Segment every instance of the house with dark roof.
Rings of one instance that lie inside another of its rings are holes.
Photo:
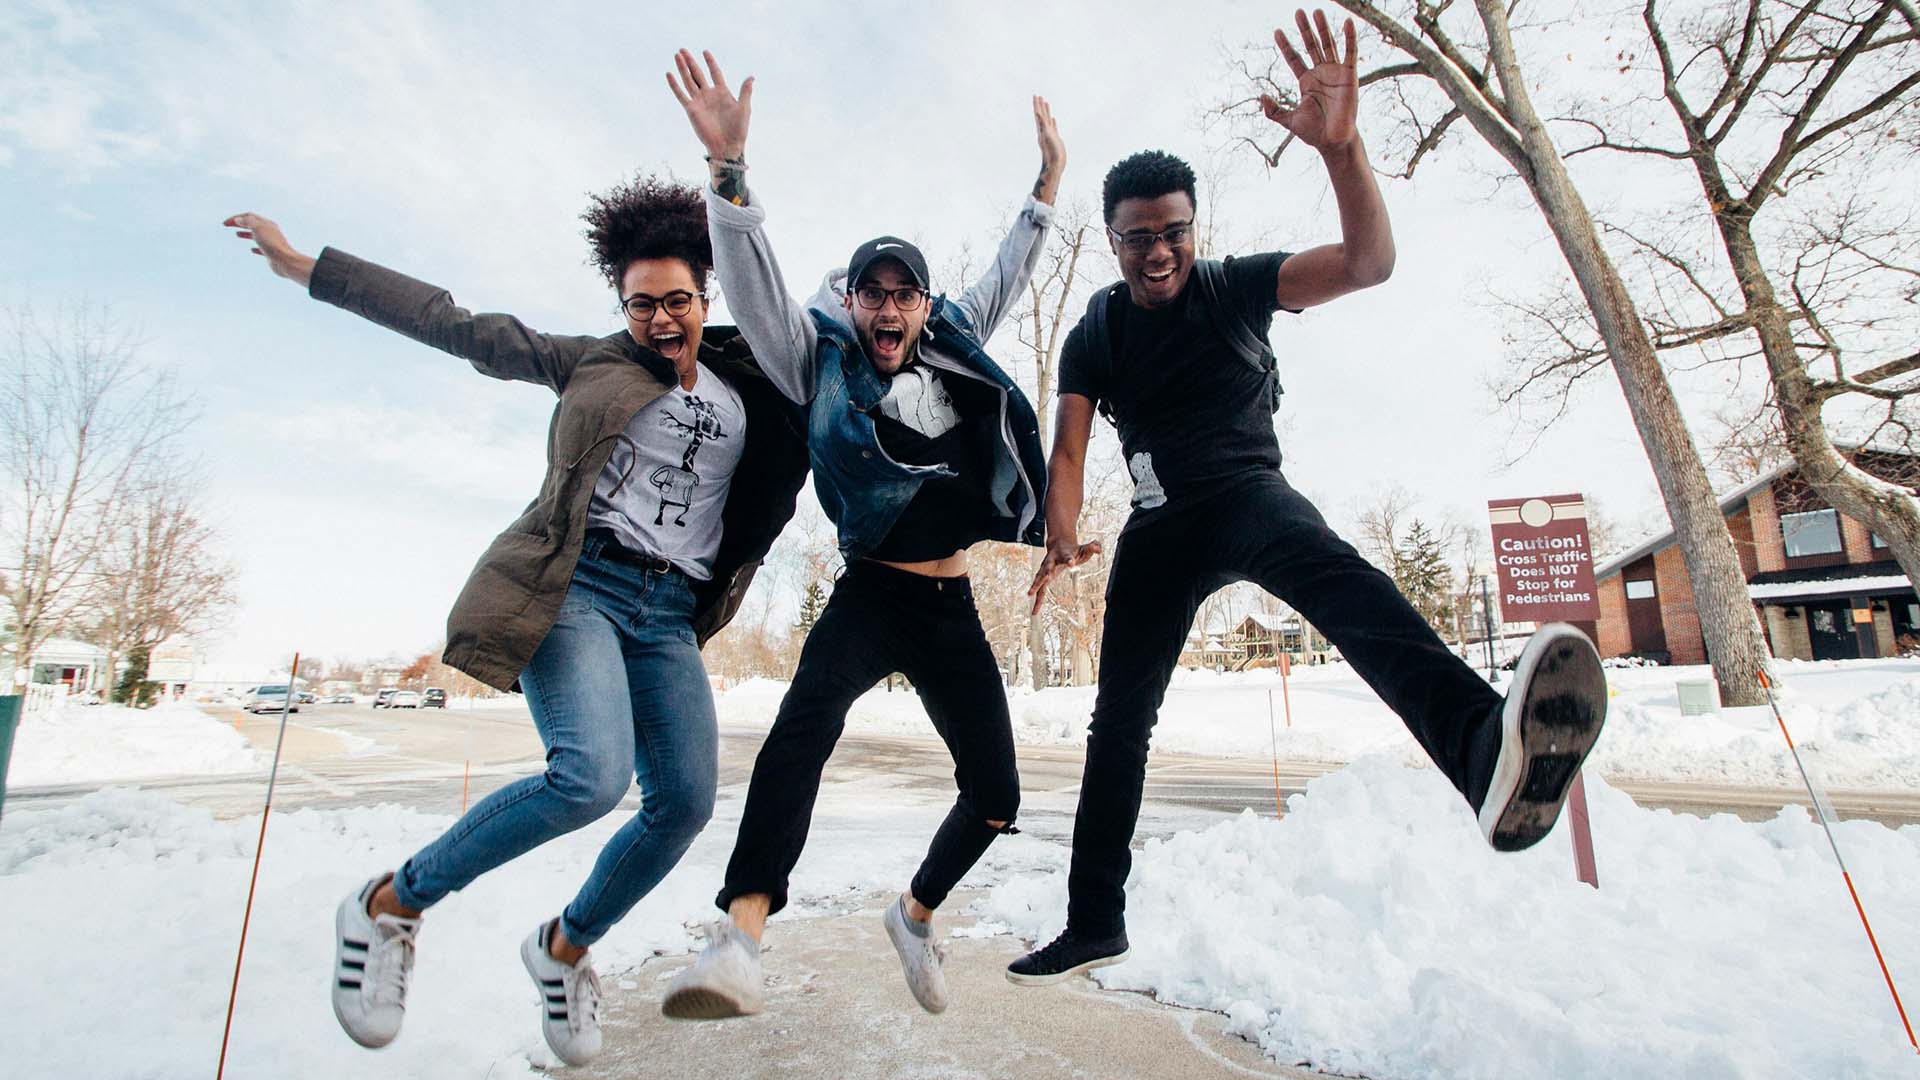
[[[1751,596],[1776,658],[1831,659],[1889,656],[1920,644],[1920,598],[1883,543],[1869,528],[1829,506],[1800,476],[1797,466],[1787,464],[1773,468],[1720,500]],[[1651,538],[1595,568],[1601,611],[1594,633],[1603,656],[1639,655],[1677,664],[1702,664],[1708,660],[1686,568],[1673,532]],[[1910,486],[1920,479],[1920,457],[1860,449],[1851,453],[1857,465],[1876,476]]]

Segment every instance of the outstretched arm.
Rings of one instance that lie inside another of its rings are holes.
[[[745,182],[745,155],[754,79],[746,78],[736,99],[711,53],[703,53],[705,72],[688,50],[675,54],[676,73],[667,74],[667,82],[705,148],[711,180],[707,193],[708,224],[716,274],[730,310],[763,372],[789,398],[802,404],[811,399],[813,388],[813,358],[818,332],[802,307],[792,299],[764,229],[765,209],[751,201]]]
[[[310,295],[431,346],[468,360],[479,372],[496,378],[538,383],[560,391],[585,352],[601,344],[598,337],[549,335],[535,332],[510,315],[488,313],[475,314],[457,306],[447,291],[335,249],[326,247],[317,259],[294,249],[276,222],[257,214],[243,213],[231,216],[222,224],[235,230],[239,239],[252,241],[252,252],[265,257],[272,272],[306,288]]]
[[[1080,544],[1077,538],[1077,522],[1083,504],[1084,464],[1095,409],[1093,401],[1083,395],[1062,392],[1058,399],[1055,442],[1049,462],[1046,504],[1046,551],[1028,593],[1033,597],[1032,612],[1036,614],[1044,603],[1046,588],[1059,571],[1081,565],[1102,549],[1098,541]]]
[[[1291,110],[1269,95],[1261,98],[1265,115],[1320,152],[1329,174],[1341,220],[1342,242],[1308,249],[1287,259],[1279,268],[1276,301],[1281,308],[1297,310],[1327,302],[1345,294],[1382,283],[1390,276],[1396,258],[1390,223],[1355,125],[1357,113],[1357,34],[1351,18],[1344,23],[1345,57],[1338,55],[1326,16],[1317,10],[1311,23],[1303,10],[1295,13],[1301,40],[1311,64],[1294,49],[1283,30],[1275,30],[1274,37],[1281,54],[1299,82],[1301,98]]]
[[[1012,300],[1028,286],[1043,250],[1053,218],[1053,206],[1066,163],[1065,149],[1047,102],[1037,95],[1031,100],[1041,156],[1040,172],[1030,195],[1005,237],[993,264],[955,303],[964,310],[983,343],[989,337],[1012,305]]]

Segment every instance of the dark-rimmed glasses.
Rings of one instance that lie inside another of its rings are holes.
[[[861,307],[870,310],[877,310],[884,306],[887,299],[891,296],[897,309],[902,312],[916,310],[927,298],[926,290],[913,286],[889,289],[876,285],[861,285],[854,290],[854,296]]]
[[[653,297],[643,293],[636,293],[624,299],[621,304],[627,316],[637,322],[646,322],[651,320],[657,308],[664,308],[671,317],[685,316],[690,310],[697,294],[684,290],[674,290],[660,297]]]
[[[1106,230],[1117,244],[1131,254],[1144,254],[1151,251],[1158,242],[1163,241],[1171,248],[1178,248],[1191,237],[1193,222],[1189,221],[1178,223],[1158,232],[1137,232],[1119,233],[1110,227]]]

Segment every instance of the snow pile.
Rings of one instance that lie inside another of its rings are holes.
[[[244,773],[267,767],[268,757],[255,751],[241,733],[186,704],[166,703],[144,711],[123,706],[84,706],[68,701],[40,716],[27,718],[16,732],[7,778],[9,786],[97,783],[166,776]]]
[[[1640,810],[1622,793],[1589,781],[1601,889],[1574,882],[1565,827],[1528,852],[1502,857],[1485,846],[1464,803],[1439,774],[1373,758],[1312,782],[1279,822],[1247,814],[1205,830],[1151,842],[1137,855],[1127,891],[1131,960],[1097,974],[1104,986],[1148,991],[1165,1001],[1224,1012],[1242,1034],[1279,1060],[1376,1078],[1552,1076],[1556,1078],[1689,1075],[1760,1077],[1920,1075],[1822,833],[1797,806],[1761,825]],[[1894,831],[1867,821],[1840,825],[1840,841],[1896,978],[1920,979],[1920,912],[1911,903],[1910,886],[1920,879],[1920,826]],[[1065,878],[1058,873],[1012,878],[982,900],[983,915],[1032,940],[1049,940],[1065,922]]]

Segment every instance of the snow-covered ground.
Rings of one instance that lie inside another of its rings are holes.
[[[152,792],[105,789],[58,809],[8,807],[0,826],[0,948],[9,976],[0,980],[7,1076],[203,1077],[211,1074],[218,1054],[259,819],[221,820]],[[394,866],[451,824],[453,817],[385,806],[273,813],[268,826],[227,1063],[231,1076],[329,1080],[345,1076],[412,1078],[537,1076],[530,1063],[552,1063],[538,1032],[537,998],[516,953],[527,932],[563,907],[626,810],[540,848],[487,875],[434,908],[425,921],[404,1036],[373,1056],[339,1032],[328,1001],[333,908],[364,877]],[[806,854],[791,883],[795,915],[837,910],[906,884],[947,807],[878,782],[823,792]],[[609,994],[637,988],[628,975],[649,956],[696,948],[694,925],[718,915],[711,904],[737,831],[739,802],[730,797],[679,867],[593,950]],[[1052,865],[1058,849],[1023,833],[997,842],[974,885]],[[784,914],[768,938],[778,948]]]
[[[1346,762],[1374,752],[1396,755],[1410,764],[1425,758],[1400,721],[1346,664],[1296,669],[1285,685],[1272,671],[1219,674],[1181,669],[1167,694],[1152,743],[1159,750],[1295,761]],[[1801,782],[1770,711],[1764,707],[1682,717],[1675,684],[1713,678],[1707,667],[1608,668],[1612,698],[1608,724],[1589,767],[1609,779],[1675,780],[1795,788]],[[1832,787],[1920,790],[1920,660],[1777,662],[1778,696],[1792,735]],[[1009,703],[1017,740],[1026,744],[1083,745],[1094,697],[1093,688],[1011,689]],[[933,733],[914,693],[879,688],[857,699],[848,719],[851,732]],[[722,721],[771,723],[787,684],[755,679],[717,695]]]
[[[1562,832],[1521,856],[1497,856],[1484,847],[1465,808],[1436,773],[1375,756],[1313,782],[1280,822],[1248,814],[1147,844],[1128,887],[1133,959],[1099,975],[1106,986],[1145,989],[1167,1001],[1220,1011],[1276,1058],[1375,1077],[1835,1077],[1919,1075],[1824,841],[1799,809],[1760,825],[1642,810],[1603,783],[1590,786],[1602,889],[1575,884]],[[153,793],[108,789],[57,809],[11,809],[0,823],[0,948],[16,977],[0,981],[9,1074],[126,1076],[205,1076],[216,1057],[258,821],[217,819]],[[428,914],[404,1037],[373,1059],[338,1032],[327,1000],[331,909],[355,881],[397,862],[450,823],[451,817],[381,806],[274,813],[270,822],[228,1060],[232,1074],[314,1077],[528,1076],[546,1057],[538,1036],[535,998],[514,952],[521,937],[566,901],[621,814],[545,846],[481,879]],[[879,779],[826,790],[794,888],[796,913],[847,910],[905,882],[945,807]],[[639,990],[633,969],[648,956],[696,947],[689,926],[707,918],[737,823],[738,799],[729,797],[685,862],[594,950],[610,994]],[[1920,830],[1849,821],[1840,839],[1895,976],[1920,986],[1920,913],[1910,901],[1920,870]],[[1048,939],[1064,918],[1066,847],[1025,834],[1000,839],[967,883],[989,889],[974,906],[984,931]]]
[[[8,785],[19,787],[56,784],[103,784],[166,776],[242,773],[265,767],[268,761],[239,732],[188,705],[168,703],[144,711],[123,706],[86,706],[66,701],[43,714],[27,718],[17,730],[7,773]]]
[[[1376,756],[1310,783],[1278,822],[1252,814],[1149,844],[1136,858],[1127,904],[1132,959],[1097,974],[1105,986],[1150,991],[1162,1000],[1229,1013],[1235,1028],[1281,1060],[1382,1079],[1441,1077],[1914,1077],[1920,1070],[1821,830],[1797,807],[1762,825],[1644,810],[1601,782],[1589,785],[1593,831],[1601,838],[1598,891],[1574,881],[1565,828],[1519,856],[1499,856],[1481,842],[1466,808],[1440,776]],[[1839,826],[1839,841],[1895,978],[1920,988],[1920,909],[1911,902],[1920,874],[1920,830],[1855,821]],[[1064,925],[1065,875],[1056,872],[1012,877],[982,902],[985,917],[1032,939],[1047,940]]]

